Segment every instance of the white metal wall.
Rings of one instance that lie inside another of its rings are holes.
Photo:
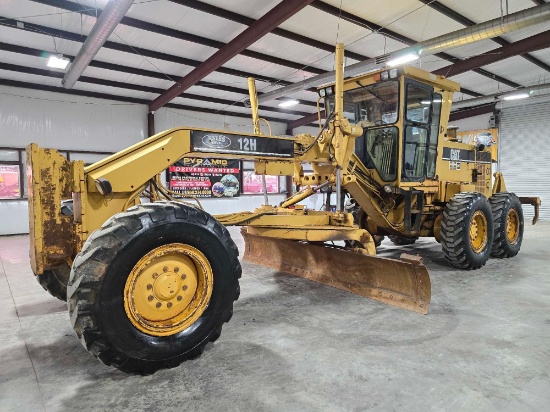
[[[9,87],[0,86],[0,147],[24,148],[28,143],[37,143],[41,146],[74,151],[92,151],[115,152],[138,142],[147,137],[146,105],[127,104],[119,102]],[[188,126],[245,132],[252,132],[251,121],[245,118],[229,117],[221,115],[191,112],[169,109],[160,109],[155,116],[155,124],[157,132],[179,126]],[[0,235],[28,233],[28,219],[27,200],[0,201]],[[206,199],[202,202],[208,212],[213,214],[252,210],[263,203],[263,196],[247,195],[231,199]],[[286,125],[281,123],[271,123],[273,134],[285,135]],[[275,194],[269,196],[270,204],[277,204],[285,198],[285,194]],[[98,159],[83,154],[72,156],[71,160],[97,161]]]
[[[520,196],[538,196],[542,199],[541,214],[541,219],[550,219],[550,102],[543,102],[524,106],[508,107],[502,108],[499,135],[500,147],[499,162],[500,170],[504,175],[507,190],[515,193]],[[526,220],[534,215],[532,206],[525,205],[524,212]]]
[[[119,102],[24,89],[0,86],[0,147],[10,147],[23,148],[28,144],[34,142],[41,146],[78,151],[116,151],[135,143],[144,138],[147,132],[145,105],[125,104]],[[28,221],[27,200],[0,201],[0,235],[24,233],[28,233]]]

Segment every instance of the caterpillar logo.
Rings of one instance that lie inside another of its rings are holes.
[[[231,145],[231,141],[227,136],[219,134],[209,134],[202,137],[202,141],[204,145],[211,148],[218,149],[225,148]]]

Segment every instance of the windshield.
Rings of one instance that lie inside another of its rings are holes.
[[[369,127],[396,123],[398,116],[398,95],[399,85],[397,81],[391,80],[381,83],[377,83],[367,86],[360,86],[356,89],[348,91],[344,93],[344,111],[343,115],[352,123],[356,123],[363,127]],[[329,96],[328,103],[330,112],[334,111],[334,96]]]

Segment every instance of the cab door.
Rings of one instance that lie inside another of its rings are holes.
[[[405,182],[424,181],[428,172],[428,158],[432,156],[433,146],[430,141],[432,130],[433,101],[434,99],[433,87],[421,83],[410,79],[405,79],[405,92],[403,126],[403,149],[401,181]],[[437,132],[435,132],[435,140],[437,143]]]

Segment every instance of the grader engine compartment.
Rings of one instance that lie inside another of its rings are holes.
[[[426,315],[431,299],[430,277],[420,257],[403,254],[399,260],[375,257],[382,236],[388,236],[396,245],[412,244],[421,236],[440,240],[446,259],[454,266],[468,270],[481,268],[490,256],[511,257],[520,251],[524,221],[519,198],[506,191],[502,175],[497,175],[492,188],[477,173],[487,159],[484,149],[453,141],[446,133],[453,92],[460,89],[456,83],[411,67],[381,70],[344,81],[342,44],[337,45],[335,57],[336,83],[318,89],[320,96],[326,98],[327,116],[317,135],[303,134],[291,137],[265,135],[261,133],[254,79],[249,79],[253,134],[183,127],[166,130],[87,167],[81,161],[69,162],[53,149],[43,149],[32,143],[27,149],[32,269],[43,287],[53,295],[68,302],[72,325],[85,348],[100,361],[129,373],[148,374],[200,356],[206,344],[219,338],[223,324],[231,319],[234,301],[239,299],[241,270],[238,250],[226,227],[241,226],[245,244],[244,259]],[[250,212],[210,215],[196,198],[179,196],[161,183],[160,173],[185,156],[252,160],[256,175],[290,176],[301,189],[277,205],[266,204]],[[300,203],[324,189],[336,197],[335,210],[311,210]],[[305,164],[311,165],[312,173],[303,173]],[[145,194],[151,201],[141,203]]]

